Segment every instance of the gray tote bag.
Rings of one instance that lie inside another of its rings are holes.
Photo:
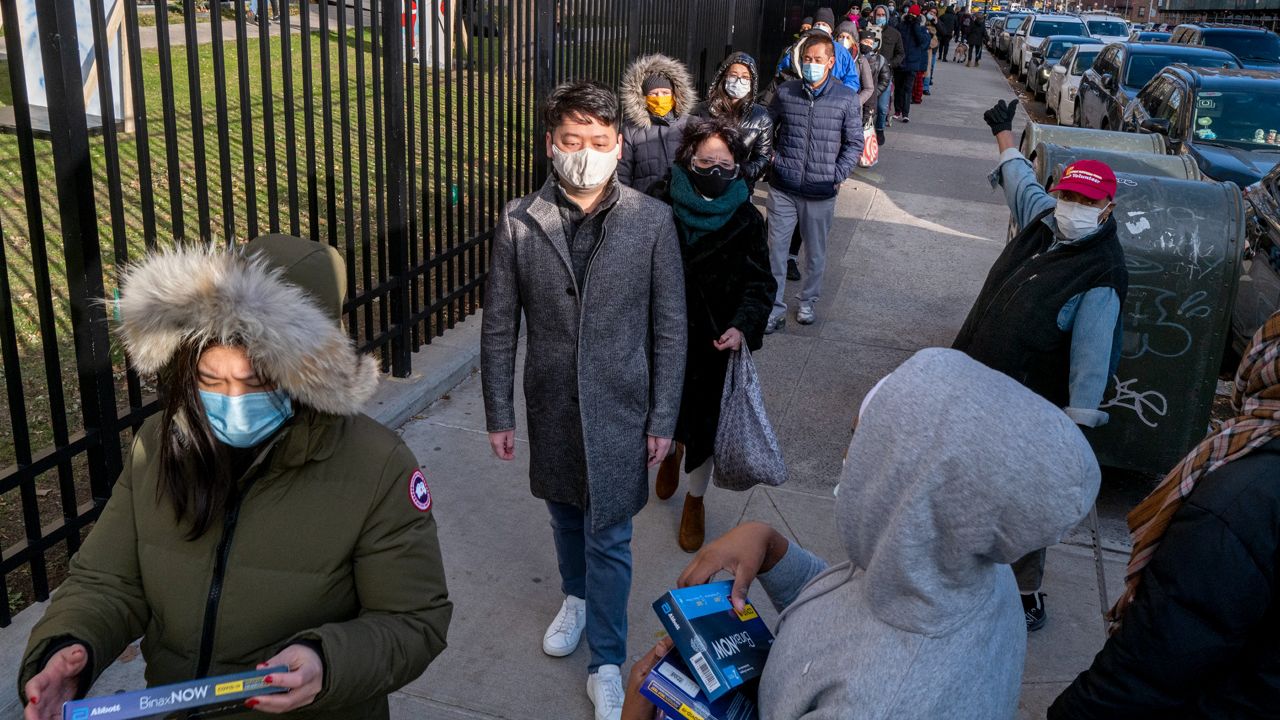
[[[750,352],[745,346],[733,353],[727,369],[721,402],[721,412],[715,440],[713,481],[717,487],[738,491],[747,490],[758,484],[776,486],[786,482],[787,472],[778,440],[767,417],[758,377]]]

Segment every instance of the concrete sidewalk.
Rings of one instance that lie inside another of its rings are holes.
[[[976,69],[940,62],[932,95],[914,109],[910,125],[892,127],[878,167],[858,173],[840,193],[818,323],[770,336],[757,357],[770,413],[782,440],[792,478],[786,487],[735,493],[712,489],[707,499],[708,537],[714,538],[746,518],[767,521],[804,546],[834,561],[844,556],[834,523],[832,498],[855,409],[872,384],[921,347],[949,344],[1001,246],[1007,215],[1002,198],[985,184],[996,150],[980,113],[1009,89],[993,65]],[[542,655],[540,637],[562,600],[546,508],[528,493],[527,445],[519,434],[516,462],[501,463],[488,448],[478,376],[472,375],[440,401],[404,424],[401,431],[431,483],[455,613],[447,650],[425,674],[391,698],[395,718],[591,718],[592,710],[584,691],[588,649],[561,660]],[[1050,549],[1046,587],[1050,617],[1046,628],[1030,637],[1020,718],[1041,718],[1055,695],[1086,666],[1104,641],[1092,555],[1078,544]],[[681,495],[669,502],[652,501],[635,520],[635,570],[630,609],[629,649],[633,660],[651,647],[662,631],[648,604],[672,585],[689,559],[676,545]],[[0,635],[0,672],[12,672],[38,608],[24,613]],[[141,660],[115,664],[94,688],[94,695],[139,687]],[[1112,552],[1106,564],[1112,594],[1119,590],[1125,555]],[[767,605],[757,586],[754,596]]]

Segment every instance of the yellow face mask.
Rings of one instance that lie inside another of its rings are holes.
[[[674,106],[674,97],[670,95],[664,96],[646,95],[646,101],[648,108],[651,113],[660,117],[664,117],[671,112]]]

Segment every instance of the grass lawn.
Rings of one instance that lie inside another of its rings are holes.
[[[114,247],[127,249],[127,259],[138,259],[148,247],[143,207],[154,207],[154,241],[162,246],[173,242],[179,217],[187,240],[243,241],[249,237],[249,211],[256,207],[260,232],[268,232],[268,218],[278,217],[283,232],[290,232],[287,153],[291,147],[297,159],[299,234],[314,234],[346,251],[348,239],[354,244],[355,295],[378,283],[377,166],[372,38],[367,31],[358,50],[355,31],[348,32],[346,53],[341,50],[337,33],[310,33],[310,57],[302,56],[302,34],[291,35],[293,99],[285,101],[280,37],[270,37],[270,93],[275,129],[268,138],[258,36],[251,24],[247,46],[248,102],[241,102],[235,38],[225,38],[225,81],[217,82],[212,44],[197,47],[198,108],[203,116],[204,172],[200,174],[186,47],[172,48],[172,83],[176,133],[172,149],[165,138],[160,57],[156,49],[141,52],[151,177],[144,181],[137,134],[119,134],[119,173],[108,173],[104,137],[91,137],[91,157],[107,294],[110,298],[121,261]],[[471,69],[428,75],[428,97],[418,98],[417,66],[413,66],[415,108],[411,114],[417,184],[416,249],[418,261],[488,228],[507,191],[497,187],[504,163],[524,162],[531,146],[531,102],[510,102],[493,112],[505,68],[498,43],[479,38],[471,44]],[[36,164],[47,251],[54,337],[41,336],[37,285],[17,139],[0,134],[0,223],[12,296],[9,300],[16,324],[28,427],[34,452],[55,444],[43,352],[46,344],[57,349],[70,433],[81,426],[52,153],[48,141],[36,140]],[[0,549],[7,551],[23,538],[18,490],[0,494]],[[56,471],[36,480],[44,524],[62,513]],[[0,469],[17,463],[9,411],[0,414]],[[82,455],[73,469],[78,501],[89,500]],[[127,405],[123,361],[116,346],[117,400]],[[441,147],[421,147],[419,123],[426,121],[430,140],[438,124]],[[0,103],[11,103],[7,65],[0,63]],[[109,193],[114,183],[121,189],[121,213],[114,225]],[[327,112],[322,87],[322,60],[327,56],[331,78]],[[207,183],[207,221],[199,211],[200,177]],[[305,136],[306,97],[312,98],[313,137]],[[11,593],[23,593],[22,579],[16,572],[8,577]],[[310,217],[307,195],[314,188],[319,215]],[[226,120],[219,120],[219,88],[225,89]],[[273,170],[278,191],[271,204],[267,182]],[[295,120],[295,137],[286,137],[285,113]],[[14,610],[30,602],[30,596],[10,599]],[[51,557],[51,574],[57,576],[63,559]],[[308,177],[308,155],[315,156],[316,175]],[[252,152],[247,154],[243,130],[251,131]],[[345,58],[349,79],[341,83],[339,68]],[[527,93],[527,83],[513,77],[511,85]],[[311,87],[304,83],[303,66],[311,67]],[[423,282],[418,295],[426,300],[431,283]],[[178,160],[170,172],[168,157],[172,150]],[[361,170],[361,148],[367,155],[367,170]],[[179,203],[171,204],[171,191],[177,191]],[[274,161],[268,162],[267,147],[274,149]],[[362,250],[369,238],[368,264]],[[379,312],[372,312],[376,334]]]

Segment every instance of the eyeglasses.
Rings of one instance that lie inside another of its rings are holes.
[[[700,158],[696,156],[692,158],[691,168],[696,171],[704,171],[719,170],[730,173],[735,173],[739,164],[730,161],[718,160],[706,158]]]

